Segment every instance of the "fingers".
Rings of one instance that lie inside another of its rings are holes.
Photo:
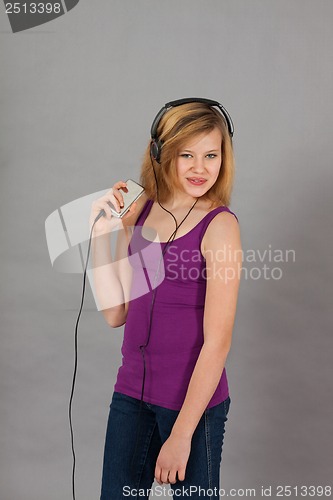
[[[154,475],[155,479],[160,485],[163,484],[161,478],[161,467],[157,465],[156,464]]]
[[[124,202],[123,197],[120,191],[120,188],[126,190],[127,190],[127,187],[125,182],[121,181],[119,181],[103,196],[98,200],[102,203],[109,202],[111,202],[116,211],[119,212],[122,207],[124,206]],[[108,212],[110,212],[109,208],[108,207]]]
[[[184,468],[179,468],[178,473],[178,480],[180,481],[184,481],[185,477],[185,475],[186,467],[182,467]]]
[[[178,474],[178,480],[182,482],[185,478],[185,469],[180,467],[179,471],[175,470],[167,471],[169,470],[163,469],[162,469],[158,466],[156,466],[155,473],[155,479],[160,485],[164,483],[168,484],[175,484],[177,481],[177,472]]]
[[[168,483],[169,481],[168,482],[169,470],[168,472],[165,468],[163,471],[162,469],[161,475],[161,479],[162,483]]]
[[[128,191],[128,189],[126,184],[124,181],[120,181],[116,183],[110,191],[111,191],[110,194],[112,196],[116,199],[118,208],[123,207],[124,203],[123,197],[121,191],[120,193],[120,189],[125,190],[123,191]]]
[[[124,202],[123,197],[120,191],[120,188],[127,192],[127,186],[124,181],[120,181],[115,183],[113,187],[103,196],[97,200],[93,202],[92,206],[94,214],[97,215],[103,208],[107,219],[111,219],[112,215],[110,208],[111,204],[116,211],[120,212],[120,209],[124,206]]]
[[[135,213],[137,205],[137,202],[133,202],[133,203],[130,207],[126,214],[124,215],[123,219],[125,219],[129,217],[134,213]]]
[[[169,471],[168,478],[168,482],[171,484],[175,484],[177,480],[176,478],[177,472],[177,470],[171,470],[173,471]]]

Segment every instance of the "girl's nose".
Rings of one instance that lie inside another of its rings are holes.
[[[203,172],[205,168],[204,166],[204,162],[202,158],[194,158],[193,161],[192,165],[192,169],[193,171],[198,173]]]

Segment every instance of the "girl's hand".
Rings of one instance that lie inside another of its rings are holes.
[[[176,476],[178,471],[178,480],[183,481],[185,478],[185,472],[191,448],[191,438],[180,438],[170,434],[169,438],[164,443],[160,450],[157,460],[154,474],[156,481],[160,484],[167,483],[174,484],[177,480]]]
[[[112,215],[110,208],[110,202],[114,208],[119,212],[123,205],[123,197],[120,190],[127,192],[127,187],[125,181],[118,181],[113,186],[105,195],[93,202],[89,222],[90,231],[96,218],[102,209],[104,209],[106,215],[99,218],[94,227],[94,233],[99,235],[110,232],[115,227],[119,225],[121,221],[135,213],[137,206],[136,202],[133,203],[126,214],[120,219]]]

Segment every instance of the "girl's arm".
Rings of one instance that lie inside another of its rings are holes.
[[[126,320],[127,309],[128,305],[125,299],[126,281],[125,277],[130,280],[130,265],[125,261],[120,265],[119,259],[122,258],[124,242],[123,226],[117,220],[118,226],[115,260],[112,257],[110,240],[112,233],[110,232],[103,234],[95,234],[92,240],[92,253],[93,283],[95,292],[98,302],[98,308],[102,313],[107,323],[114,328],[122,325]],[[121,267],[122,273],[119,272]]]
[[[179,480],[184,480],[186,467],[189,455],[192,436],[202,415],[214,393],[220,380],[231,345],[232,333],[235,318],[242,263],[242,253],[239,226],[235,216],[227,212],[223,212],[215,217],[208,226],[205,235],[204,255],[206,260],[206,267],[207,283],[204,314],[204,342],[191,377],[185,399],[169,437],[161,448],[155,467],[155,477],[158,483],[168,482],[172,484],[176,481],[176,473]],[[224,250],[225,258],[221,262],[221,250]]]
[[[131,207],[127,214],[120,220],[114,217],[109,216],[108,220],[102,220],[103,224],[100,229],[95,227],[92,240],[92,252],[93,284],[99,307],[106,321],[111,327],[115,328],[123,325],[126,321],[129,304],[132,278],[132,269],[127,254],[128,246],[130,242],[132,234],[132,230],[147,198],[144,192],[143,194]],[[97,201],[90,220],[90,225],[103,205]],[[113,235],[116,239],[115,257],[113,258],[111,250],[111,239]],[[105,197],[101,197],[102,203]],[[108,210],[109,206],[103,209]],[[117,192],[117,197],[121,196]]]

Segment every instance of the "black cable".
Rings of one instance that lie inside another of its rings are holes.
[[[152,320],[152,316],[153,308],[155,303],[156,287],[156,279],[158,274],[161,261],[164,256],[169,245],[173,242],[177,232],[179,228],[184,221],[192,210],[199,199],[198,197],[195,202],[190,209],[178,226],[177,221],[173,214],[168,210],[162,206],[159,200],[158,183],[156,174],[151,154],[150,158],[155,178],[157,195],[157,200],[162,209],[169,213],[173,218],[175,222],[176,227],[175,231],[171,234],[166,243],[166,245],[162,252],[162,253],[155,276],[154,281],[152,295],[152,300],[150,308],[150,314],[148,334],[145,344],[139,346],[143,359],[143,375],[140,404],[139,409],[138,425],[136,438],[136,442],[132,458],[132,462],[131,464],[133,469],[135,462],[135,456],[138,444],[140,433],[140,423],[145,383],[146,367],[145,361],[144,350],[147,346],[149,342],[151,330]],[[170,242],[170,240],[173,236],[173,238]]]
[[[77,370],[77,330],[82,310],[84,300],[85,292],[86,278],[86,274],[87,266],[89,258],[91,243],[91,239],[92,233],[94,226],[99,218],[104,214],[101,212],[96,218],[91,228],[89,239],[89,243],[86,262],[84,271],[83,280],[83,285],[81,303],[76,323],[75,330],[75,356],[73,377],[72,384],[71,394],[69,404],[69,419],[71,435],[71,443],[73,459],[72,478],[72,490],[73,500],[75,500],[75,469],[76,461],[74,447],[74,438],[71,413],[72,411],[72,403],[75,383]]]
[[[101,216],[105,215],[105,211],[102,209],[95,219],[90,230],[88,250],[83,276],[83,282],[81,302],[75,328],[74,346],[75,350],[74,365],[71,393],[69,403],[69,419],[71,438],[71,446],[73,459],[72,476],[72,498],[75,500],[75,475],[76,459],[74,447],[74,437],[72,421],[72,404],[78,364],[77,359],[77,348],[78,326],[83,307],[86,283],[86,272],[89,259],[91,244],[91,239],[94,226]],[[177,221],[172,213],[160,204],[158,190],[158,183],[153,162],[151,158],[156,184],[157,194],[157,200],[162,209],[168,212],[174,219],[176,226],[175,231],[171,234],[163,251],[159,262],[157,272],[155,275],[155,281],[153,287],[153,295],[150,310],[150,317],[148,334],[147,339],[145,344],[139,346],[143,357],[144,368],[143,371],[143,379],[140,404],[136,442],[131,464],[133,465],[139,437],[141,412],[143,400],[145,380],[146,371],[146,367],[144,354],[144,350],[147,346],[149,342],[151,330],[153,307],[154,307],[156,290],[156,279],[158,274],[161,261],[164,256],[169,245],[174,239],[179,228],[197,203],[198,199],[194,203],[187,214],[178,226]]]

